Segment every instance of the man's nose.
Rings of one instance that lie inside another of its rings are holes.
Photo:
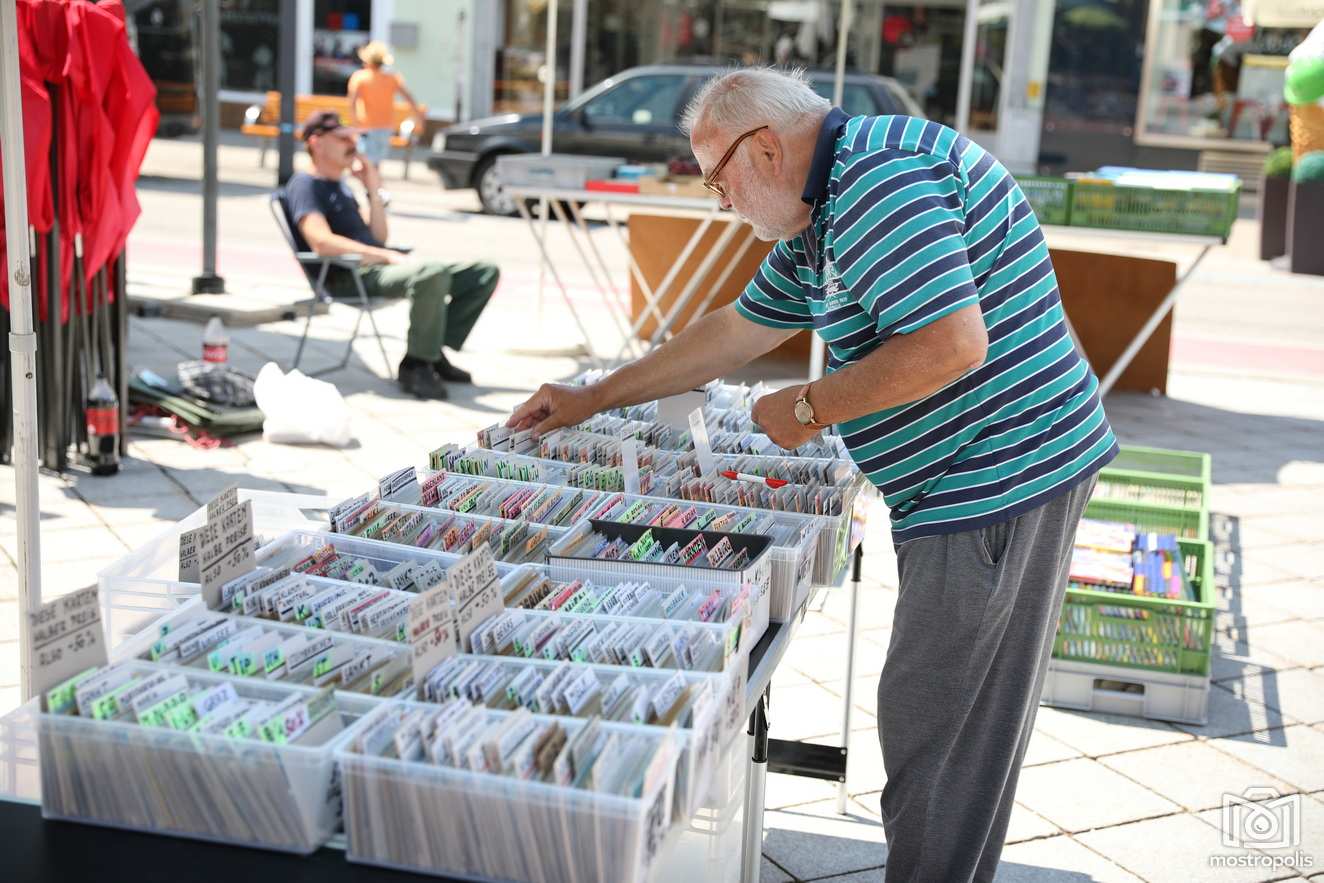
[[[719,199],[719,207],[723,210],[730,210],[733,208],[733,204],[730,198],[729,194],[723,194]]]

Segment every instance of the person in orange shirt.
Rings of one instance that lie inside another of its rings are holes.
[[[390,140],[395,131],[394,106],[395,96],[398,92],[410,106],[417,126],[422,127],[421,109],[405,85],[402,75],[383,69],[393,64],[393,57],[385,44],[379,41],[371,41],[357,51],[364,67],[352,74],[347,85],[352,125],[361,130],[359,152],[378,167],[386,156]]]

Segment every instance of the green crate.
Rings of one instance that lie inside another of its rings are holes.
[[[1238,191],[1187,190],[1121,186],[1099,179],[1079,179],[1073,181],[1069,222],[1071,226],[1177,234],[1227,237],[1236,217],[1239,195]]]
[[[1209,519],[1207,509],[1201,509],[1130,502],[1095,498],[1086,505],[1084,517],[1107,521],[1134,524],[1138,530],[1174,534],[1180,539],[1207,540],[1209,535]]]
[[[1208,676],[1216,608],[1212,545],[1206,541],[1178,540],[1183,558],[1195,575],[1191,580],[1199,601],[1185,601],[1095,590],[1067,589],[1053,649],[1054,658],[1109,664],[1131,668],[1189,675]]]
[[[1198,479],[1155,473],[1117,469],[1110,466],[1099,471],[1096,487],[1092,499],[1123,503],[1137,503],[1149,506],[1158,506],[1207,510],[1208,486]]]
[[[1156,473],[1200,480],[1207,488],[1211,481],[1211,458],[1208,453],[1176,450],[1127,445],[1120,445],[1119,453],[1109,464],[1108,468],[1135,472]]]
[[[1072,182],[1062,178],[1028,176],[1015,178],[1017,183],[1029,202],[1040,224],[1066,225],[1070,223],[1072,192]]]

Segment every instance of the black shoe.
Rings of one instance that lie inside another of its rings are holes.
[[[443,380],[448,382],[466,384],[472,384],[473,380],[470,373],[450,363],[443,351],[439,356],[437,360],[432,363],[432,367]]]
[[[444,383],[431,364],[424,362],[406,362],[400,364],[398,374],[398,384],[403,391],[421,399],[443,400],[448,399],[448,392]]]

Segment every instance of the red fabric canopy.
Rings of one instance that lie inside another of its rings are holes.
[[[117,1],[98,4],[77,0],[18,0],[18,29],[29,222],[39,233],[49,232],[58,213],[61,244],[61,322],[69,316],[68,296],[75,234],[82,233],[85,273],[89,279],[120,251],[140,211],[134,187],[142,161],[160,116],[155,107],[155,87],[127,41],[123,6]],[[9,309],[7,274],[0,274],[0,306]],[[53,129],[58,185],[53,193],[50,169]],[[46,321],[47,297],[37,296],[41,320]],[[0,262],[4,261],[4,238],[0,235]]]

